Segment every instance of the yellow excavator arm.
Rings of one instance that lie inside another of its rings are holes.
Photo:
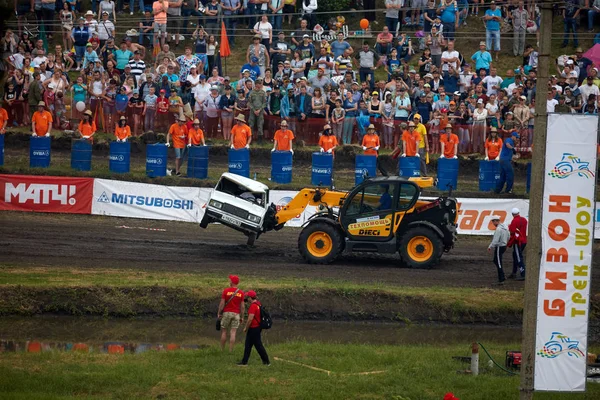
[[[300,191],[288,204],[277,212],[275,217],[278,225],[283,224],[301,214],[305,210],[307,206],[316,206],[323,205],[330,208],[342,206],[344,200],[349,192],[330,190],[326,188],[305,188]],[[415,177],[408,180],[413,181],[420,187],[424,188],[433,186],[433,178],[427,178]]]
[[[324,205],[330,208],[341,206],[348,192],[329,190],[325,188],[305,188],[300,191],[288,204],[277,212],[276,216],[277,224],[283,224],[301,214],[305,210],[307,206],[315,206]]]

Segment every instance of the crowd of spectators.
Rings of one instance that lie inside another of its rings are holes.
[[[372,20],[371,26],[352,47],[338,19],[320,15],[317,0],[272,0],[268,1],[212,0],[205,3],[158,0],[151,4],[140,0],[138,10],[144,14],[135,33],[118,31],[114,24],[126,5],[108,0],[93,1],[91,10],[82,11],[80,1],[27,0],[14,2],[19,17],[33,10],[42,24],[54,20],[54,11],[60,8],[62,39],[49,40],[49,52],[43,40],[29,37],[26,30],[16,33],[8,29],[0,41],[3,63],[8,73],[2,97],[11,125],[30,125],[32,114],[43,100],[56,128],[64,129],[84,115],[76,105],[84,103],[98,129],[113,133],[123,116],[133,135],[151,131],[167,131],[169,126],[182,118],[190,124],[197,118],[207,137],[229,140],[236,115],[243,114],[256,139],[271,138],[283,118],[297,138],[316,144],[324,125],[328,123],[340,144],[361,143],[371,123],[385,148],[395,148],[415,117],[425,130],[420,144],[435,153],[441,153],[440,139],[449,123],[458,137],[458,153],[486,152],[486,140],[493,126],[500,137],[519,132],[517,147],[524,151],[531,148],[534,116],[539,11],[534,2],[510,1],[499,4],[448,0],[412,2],[410,8],[401,0],[385,0],[385,10],[374,10],[374,2],[364,2],[364,16]],[[562,57],[548,87],[548,112],[597,113],[600,99],[598,70],[584,56],[577,39],[577,24],[585,11],[592,26],[599,8],[574,0],[569,0],[554,16],[565,20],[564,47],[573,35],[572,56]],[[245,52],[246,63],[234,74],[223,76],[219,61],[220,16],[226,24],[230,43]],[[456,29],[474,20],[473,15],[481,20],[478,48],[466,47],[467,37]],[[497,65],[502,51],[521,58],[507,70],[499,71]],[[385,14],[385,23],[378,24],[375,16]],[[510,49],[500,48],[508,39],[513,41]],[[136,11],[134,0],[129,3],[129,13]],[[283,23],[292,27],[284,31]],[[294,28],[297,16],[302,17]]]

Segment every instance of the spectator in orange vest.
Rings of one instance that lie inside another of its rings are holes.
[[[83,119],[79,122],[78,131],[83,139],[91,139],[96,132],[97,128],[94,120],[93,119],[93,115],[91,110],[86,110],[83,115]]]
[[[184,156],[185,158],[186,149],[187,129],[185,125],[185,117],[178,117],[177,121],[173,124],[171,126],[168,132],[166,146],[169,147],[170,145],[170,138],[173,137],[173,147],[175,151],[176,163],[175,176],[181,176],[180,169]]]
[[[329,153],[333,154],[335,149],[338,145],[337,138],[334,136],[330,125],[326,124],[322,135],[319,140],[320,151]]]
[[[203,145],[201,146],[206,146],[204,138],[204,134],[201,128],[200,129],[200,124],[199,119],[194,119],[192,127],[188,132],[188,142],[187,147],[196,146]]]
[[[129,126],[127,124],[127,119],[125,116],[121,116],[119,119],[118,125],[115,129],[115,134],[117,142],[127,142],[128,139],[131,135],[131,130]]]
[[[270,151],[288,151],[294,154],[292,147],[292,141],[295,137],[293,132],[288,129],[288,123],[286,120],[282,120],[280,124],[281,128],[275,132],[274,139],[274,148]]]
[[[46,110],[44,101],[39,101],[38,106],[38,111],[34,112],[32,119],[32,136],[36,137],[39,136],[43,136],[50,137],[50,133],[53,121],[52,114]]]
[[[403,153],[400,157],[413,157],[418,155],[419,141],[420,143],[421,136],[415,129],[416,126],[414,122],[410,121],[408,125],[408,130],[404,131],[402,137],[403,149]]]
[[[3,108],[3,101],[0,101],[0,134],[5,134],[8,121],[8,115],[7,110]]]
[[[499,161],[500,153],[501,148],[502,150],[503,143],[502,139],[498,137],[497,128],[491,126],[490,131],[490,136],[486,139],[485,146],[485,160]]]
[[[232,127],[231,132],[231,149],[235,149],[238,150],[244,148],[249,149],[249,146],[252,141],[252,133],[250,128],[245,122],[245,118],[243,114],[239,114],[236,118],[236,125]]]
[[[365,155],[371,155],[378,156],[378,151],[380,147],[380,143],[379,136],[376,135],[375,130],[375,126],[372,124],[370,124],[367,129],[367,134],[363,138],[362,143],[362,147]]]
[[[445,127],[445,133],[440,135],[441,153],[440,158],[457,159],[457,151],[459,140],[458,136],[452,132],[452,125],[448,122]]]

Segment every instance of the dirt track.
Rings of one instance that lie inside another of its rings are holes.
[[[411,286],[459,286],[478,287],[489,286],[496,278],[496,273],[486,249],[490,239],[486,237],[461,236],[454,250],[445,256],[434,270],[414,270],[398,267],[398,257],[385,257],[366,254],[345,256],[330,266],[315,266],[304,263],[297,250],[298,229],[286,228],[278,232],[269,232],[258,239],[255,248],[246,248],[244,235],[221,226],[211,225],[206,231],[194,224],[86,216],[1,212],[0,217],[0,262],[5,265],[18,266],[57,266],[87,268],[125,268],[168,271],[198,271],[227,274],[234,273],[264,277],[283,277],[335,279],[365,283],[383,282]],[[600,291],[599,271],[592,279],[592,293]],[[507,289],[522,289],[523,282],[509,282]],[[512,259],[506,254],[505,259],[508,269],[512,269]],[[165,229],[166,231],[144,230],[139,227]],[[595,245],[596,261],[600,252]]]

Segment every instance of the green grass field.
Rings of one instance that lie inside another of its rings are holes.
[[[215,346],[199,350],[117,355],[48,352],[38,354],[16,353],[3,353],[0,359],[0,397],[7,399],[151,399],[220,399],[233,398],[256,399],[372,399],[418,400],[441,400],[449,391],[462,400],[518,399],[519,376],[511,376],[497,368],[488,369],[488,357],[482,354],[480,361],[481,374],[476,377],[457,372],[470,368],[468,364],[453,360],[451,356],[466,356],[470,354],[470,344],[455,346],[376,346],[356,344],[333,344],[292,342],[267,347],[272,365],[268,367],[262,365],[255,351],[252,355],[248,367],[239,367],[234,364],[241,359],[243,348],[238,344],[233,354],[223,353]],[[600,384],[589,384],[586,394],[536,394],[535,399],[543,400],[597,399],[600,395]],[[486,345],[494,358],[501,363],[508,347]]]
[[[519,313],[522,308],[523,293],[510,290],[496,290],[488,288],[410,287],[400,287],[383,283],[375,284],[360,284],[338,280],[299,279],[294,277],[278,278],[262,278],[255,276],[248,276],[244,281],[244,287],[259,291],[266,291],[283,296],[293,292],[311,293],[321,295],[330,291],[335,291],[348,298],[374,293],[419,299],[440,308],[463,312],[483,313],[490,312],[506,312]],[[14,267],[3,264],[0,268],[0,289],[10,287],[41,288],[51,290],[92,287],[137,288],[162,287],[172,289],[192,290],[199,299],[212,299],[217,298],[225,283],[222,276],[200,273],[192,273],[172,271],[166,272],[154,272],[134,270],[114,269],[38,267]]]

